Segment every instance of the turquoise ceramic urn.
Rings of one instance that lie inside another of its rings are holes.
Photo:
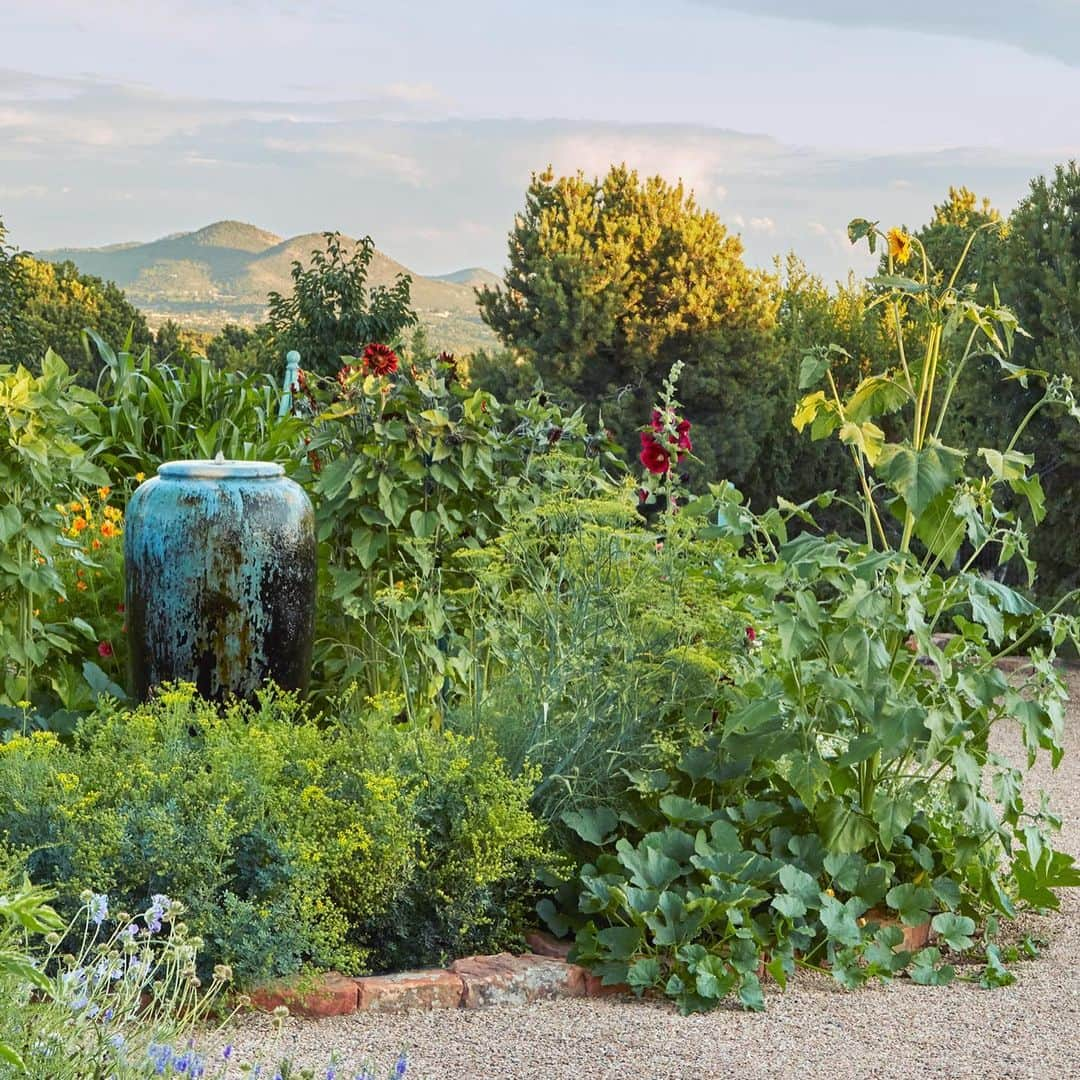
[[[163,682],[193,682],[202,696],[216,700],[232,696],[250,698],[269,679],[286,689],[304,691],[309,680],[314,619],[316,556],[313,509],[303,489],[285,476],[280,465],[264,462],[218,461],[177,461],[160,466],[157,476],[141,485],[130,498],[125,519],[126,610],[132,692],[141,700]]]

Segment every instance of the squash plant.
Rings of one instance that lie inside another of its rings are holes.
[[[590,853],[569,909],[579,925],[574,954],[613,982],[627,982],[638,991],[661,989],[688,1011],[707,1008],[732,991],[750,1008],[763,1007],[759,973],[765,966],[782,985],[797,965],[826,966],[845,987],[907,971],[917,983],[946,983],[956,972],[944,954],[987,944],[986,983],[1006,979],[988,931],[1020,907],[1055,908],[1055,888],[1080,884],[1071,856],[1053,850],[1049,836],[1059,823],[1043,799],[1032,802],[1021,794],[1023,769],[992,751],[989,732],[1000,723],[1018,725],[1029,769],[1042,751],[1059,764],[1067,691],[1054,663],[1057,647],[1080,636],[1072,594],[1047,611],[983,566],[1021,564],[1033,582],[1024,521],[1041,521],[1045,504],[1032,459],[1014,449],[1024,428],[1041,407],[1062,406],[1080,417],[1069,383],[1011,365],[1008,356],[1018,326],[1006,308],[985,306],[932,267],[916,239],[859,219],[850,226],[851,238],[888,241],[890,273],[874,281],[897,344],[897,361],[868,376],[844,398],[829,372],[837,347],[818,348],[803,359],[795,425],[819,439],[836,435],[848,446],[860,486],[863,536],[821,535],[812,514],[834,495],[754,515],[727,484],[681,511],[715,522],[703,531],[735,542],[714,568],[746,601],[755,670],[717,702],[714,721],[676,757],[630,776],[632,794],[621,807],[567,821]],[[994,356],[1010,379],[1041,380],[1046,390],[1006,447],[968,449],[943,445],[938,435],[962,370],[975,356]],[[901,928],[929,921],[939,944],[906,951]],[[998,662],[1023,651],[1031,662],[1010,681]],[[917,249],[922,270],[913,278],[896,272]],[[905,334],[916,329],[923,345],[917,356],[905,347]],[[571,923],[550,904],[544,911],[561,930]]]

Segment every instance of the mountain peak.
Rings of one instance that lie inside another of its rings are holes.
[[[253,225],[235,220],[221,220],[185,235],[185,239],[197,246],[218,247],[253,253],[261,252],[280,243],[282,238],[270,232]]]
[[[502,279],[496,274],[484,268],[478,267],[470,267],[444,274],[431,276],[436,280],[473,287],[488,286],[493,286],[501,283]]]

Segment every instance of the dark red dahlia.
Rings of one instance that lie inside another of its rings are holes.
[[[371,343],[365,347],[362,356],[365,373],[384,376],[394,373],[398,370],[399,359],[396,353],[388,346],[378,343]]]

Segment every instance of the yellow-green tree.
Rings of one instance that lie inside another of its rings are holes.
[[[54,264],[19,253],[11,258],[11,272],[18,280],[18,296],[15,309],[8,315],[15,330],[6,340],[0,334],[0,363],[38,368],[49,347],[64,359],[84,384],[92,384],[100,367],[100,360],[83,338],[82,331],[87,328],[96,330],[104,340],[120,344],[131,333],[133,349],[152,343],[153,336],[142,313],[128,301],[122,290],[114,284],[80,272],[72,261]]]
[[[760,458],[755,436],[777,421],[772,383],[781,376],[772,335],[777,310],[768,275],[745,266],[740,239],[727,231],[715,213],[699,208],[690,192],[657,176],[642,180],[635,171],[618,164],[599,180],[579,174],[556,178],[551,170],[533,176],[509,239],[509,259],[503,285],[477,290],[481,315],[507,346],[526,359],[553,391],[565,391],[601,409],[604,421],[630,450],[636,445],[635,430],[645,423],[663,377],[677,359],[685,364],[679,393],[694,426],[694,445],[712,478],[722,476],[745,482]]]

